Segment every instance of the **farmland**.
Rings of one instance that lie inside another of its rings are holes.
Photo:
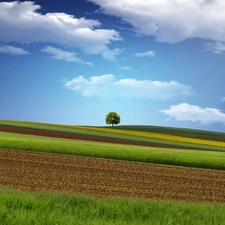
[[[96,197],[116,196],[142,198],[153,198],[174,200],[220,202],[225,202],[225,171],[217,171],[211,170],[180,167],[164,166],[152,164],[138,163],[132,162],[83,157],[75,157],[64,155],[32,153],[31,152],[17,151],[1,150],[0,155],[0,168],[1,174],[0,179],[0,183],[7,187],[14,188],[18,188],[31,192],[36,192],[42,190],[59,191],[63,190],[68,192],[89,195]]]
[[[193,167],[217,169],[225,169],[225,156],[224,151],[218,151],[186,150],[167,148],[152,147],[116,144],[96,142],[92,139],[94,141],[74,140],[62,138],[43,137],[34,135],[27,135],[8,132],[1,132],[1,139],[0,146],[1,148],[16,149],[39,152],[43,152],[81,156],[97,157],[102,158],[123,160],[163,164]]]
[[[0,189],[0,200],[11,201],[8,192],[15,196],[30,199],[29,210],[34,209],[36,202],[43,195],[50,202],[64,198],[64,203],[71,198],[81,202],[76,208],[82,207],[82,202],[87,202],[86,209],[93,210],[93,203],[98,210],[102,210],[102,216],[94,214],[86,224],[137,224],[219,224],[224,220],[223,212],[225,200],[225,160],[224,133],[219,133],[193,130],[157,127],[153,133],[153,127],[131,126],[109,128],[101,127],[88,127],[70,126],[13,121],[0,121],[0,186],[7,189]],[[0,210],[7,213],[0,215],[0,221],[4,219],[10,224],[9,210],[0,204]],[[119,214],[119,209],[114,205],[127,208],[124,212],[125,217]],[[66,224],[73,224],[72,214],[63,215],[63,221],[66,217],[72,220]],[[107,214],[107,207],[112,207],[115,215]],[[66,194],[37,194],[44,191],[54,193],[62,192]],[[54,219],[50,220],[46,214],[46,224],[51,224]],[[15,203],[11,203],[11,208],[15,208],[20,200]],[[14,192],[15,189],[26,191],[26,193]],[[34,210],[34,214],[30,221],[36,217],[37,210]],[[55,206],[50,213],[55,214]],[[210,211],[215,215],[206,215]],[[200,215],[191,217],[191,213]],[[85,221],[80,217],[76,221]],[[168,205],[175,208],[168,210]],[[40,224],[37,217],[35,224]],[[18,219],[18,224],[25,224]],[[28,192],[36,195],[31,197]],[[24,214],[28,210],[24,208]],[[78,193],[79,197],[73,196]],[[103,209],[100,205],[105,204]],[[133,213],[128,216],[129,211]]]

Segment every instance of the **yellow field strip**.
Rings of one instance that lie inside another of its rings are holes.
[[[101,128],[92,127],[76,126],[76,128],[87,130],[97,131],[106,132],[112,133],[129,135],[134,136],[145,137],[150,138],[163,140],[170,141],[181,142],[195,144],[206,145],[218,147],[225,147],[225,142],[215,141],[210,140],[193,138],[177,136],[175,135],[171,135],[155,133],[145,132],[140,131],[122,130],[117,129]]]

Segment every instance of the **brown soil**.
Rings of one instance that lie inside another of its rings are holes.
[[[102,159],[52,154],[37,153],[9,150],[0,150],[0,186],[24,190],[34,193],[41,190],[56,191],[64,191],[72,193],[76,193],[98,197],[113,196],[118,196],[140,198],[150,198],[174,200],[220,202],[225,203],[225,171],[168,166],[140,163]]]

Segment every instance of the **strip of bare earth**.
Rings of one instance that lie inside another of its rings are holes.
[[[37,153],[9,150],[0,150],[0,186],[24,190],[31,192],[35,192],[43,190],[76,193],[98,197],[115,196],[141,198],[149,198],[190,201],[225,202],[225,171],[215,170],[190,168],[140,163],[112,160],[52,154]]]

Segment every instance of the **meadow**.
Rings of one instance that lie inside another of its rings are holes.
[[[0,187],[5,187],[0,190],[0,224],[122,224],[225,224],[224,212],[225,162],[225,133],[176,128],[145,126],[88,127],[39,123],[19,121],[12,121],[0,120]],[[50,187],[45,190],[44,185],[49,182]],[[82,160],[81,164],[72,160]],[[14,189],[24,190],[29,192],[22,192]],[[115,161],[101,161],[104,160],[117,160]],[[55,188],[50,185],[55,183]],[[31,191],[31,186],[36,188]]]
[[[29,224],[38,225],[51,225],[55,224],[64,225],[77,225],[81,224],[90,225],[101,225],[99,224],[110,225],[114,224],[121,225],[163,225],[175,224],[190,225],[204,225],[208,224],[219,225],[223,225],[225,220],[224,205],[220,204],[200,203],[192,203],[150,200],[139,200],[119,198],[113,198],[97,199],[62,193],[52,193],[40,192],[34,195],[24,192],[7,189],[0,189],[0,223],[3,225],[9,225],[13,224],[20,225],[25,225]]]

